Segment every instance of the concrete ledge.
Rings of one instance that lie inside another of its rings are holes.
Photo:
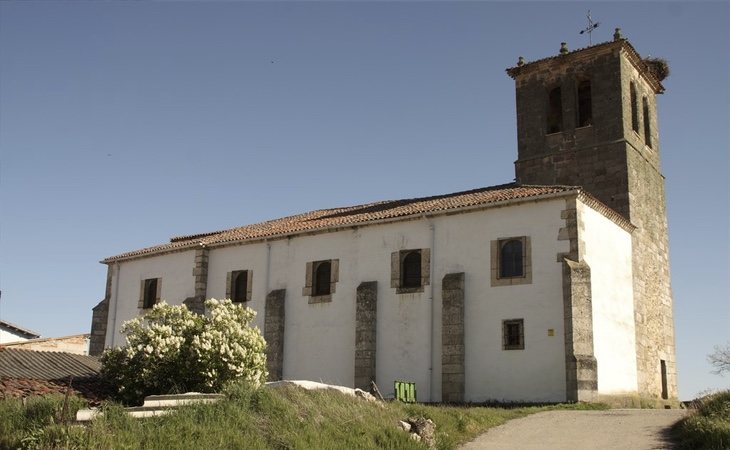
[[[145,397],[143,406],[139,407],[124,408],[125,412],[132,417],[139,418],[154,417],[168,414],[174,411],[177,407],[185,405],[200,403],[211,403],[216,402],[224,398],[224,394],[206,394],[194,392],[175,395],[154,395]],[[79,410],[76,415],[76,421],[81,422],[90,421],[103,414],[100,410],[96,408]]]

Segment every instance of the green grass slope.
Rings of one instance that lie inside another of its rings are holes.
[[[415,404],[369,402],[334,391],[309,391],[296,387],[250,390],[240,386],[235,386],[227,391],[226,399],[214,404],[186,406],[169,415],[148,419],[135,419],[126,415],[120,406],[112,404],[104,405],[105,415],[86,425],[75,425],[64,420],[62,413],[63,397],[36,399],[23,406],[19,400],[0,400],[0,448],[121,449],[323,449],[425,449],[425,444],[414,441],[397,426],[398,421],[417,416],[428,418],[435,422],[437,449],[452,449],[492,427],[514,418],[556,407],[500,408],[434,406]],[[78,400],[69,405],[66,417],[72,417],[82,405]],[[601,406],[590,405],[581,407],[596,408]]]
[[[673,429],[676,440],[680,449],[718,449],[723,450],[730,449],[730,391],[723,391],[697,401],[696,411],[676,424]]]

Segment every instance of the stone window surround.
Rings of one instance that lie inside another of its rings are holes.
[[[150,309],[156,304],[160,302],[161,292],[162,278],[149,278],[147,279],[142,279],[140,283],[140,294],[138,302],[138,309]],[[146,297],[147,287],[148,283],[153,281],[153,279],[156,283],[156,294],[153,303],[146,302],[147,298]]]
[[[506,351],[507,350],[525,350],[524,325],[524,319],[507,319],[502,321],[502,349]],[[508,344],[508,325],[519,325],[519,344]]]
[[[235,290],[234,286],[236,278],[239,274],[245,272],[247,277],[247,281],[245,298],[244,302],[248,302],[251,301],[252,295],[252,282],[253,270],[236,270],[227,273],[226,286],[226,298],[233,300],[233,295]]]
[[[332,296],[336,291],[336,285],[339,280],[339,259],[332,259],[328,260],[322,260],[306,262],[305,285],[302,290],[302,295],[308,297],[308,304],[324,303],[328,303],[332,301]],[[330,274],[330,293],[326,295],[313,295],[314,291],[314,286],[315,272],[318,265],[325,262],[329,262],[331,271]]]
[[[391,288],[395,288],[397,294],[419,293],[424,292],[425,286],[430,285],[430,249],[425,248],[423,249],[405,249],[391,253]],[[421,285],[417,287],[401,287],[402,282],[401,277],[403,262],[406,256],[410,253],[416,251],[421,253]]]
[[[490,242],[491,264],[490,272],[491,274],[491,287],[527,284],[532,284],[531,251],[531,240],[529,236],[519,236],[517,237],[499,238]],[[510,277],[500,277],[501,249],[503,244],[511,240],[521,240],[523,245],[523,272],[522,276]]]

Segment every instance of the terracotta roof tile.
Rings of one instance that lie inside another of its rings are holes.
[[[22,378],[0,378],[0,397],[11,398],[22,398],[39,395],[58,394],[62,395],[68,393],[72,395],[79,395],[83,397],[88,401],[90,406],[99,406],[103,400],[108,399],[110,394],[108,386],[97,377],[91,377],[89,378],[74,378],[71,382],[71,388],[69,391],[69,379],[51,381]]]
[[[208,246],[232,242],[285,236],[302,232],[315,231],[336,227],[363,225],[368,223],[442,212],[481,205],[485,205],[514,200],[540,197],[557,193],[580,190],[578,186],[528,186],[513,183],[436,196],[377,202],[354,206],[317,210],[255,224],[215,232],[175,237],[168,243],[121,254],[104,259],[103,264],[119,260],[201,246]]]

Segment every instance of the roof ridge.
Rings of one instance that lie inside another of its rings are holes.
[[[514,182],[430,196],[372,202],[356,205],[314,210],[257,223],[227,229],[215,232],[199,234],[176,238],[170,242],[116,255],[105,259],[101,262],[108,264],[115,261],[168,252],[189,250],[198,246],[221,245],[255,239],[269,239],[306,232],[313,232],[348,226],[359,226],[370,223],[378,223],[383,221],[400,220],[418,215],[439,213],[477,206],[537,197],[578,189],[578,186],[555,185],[524,185]]]

